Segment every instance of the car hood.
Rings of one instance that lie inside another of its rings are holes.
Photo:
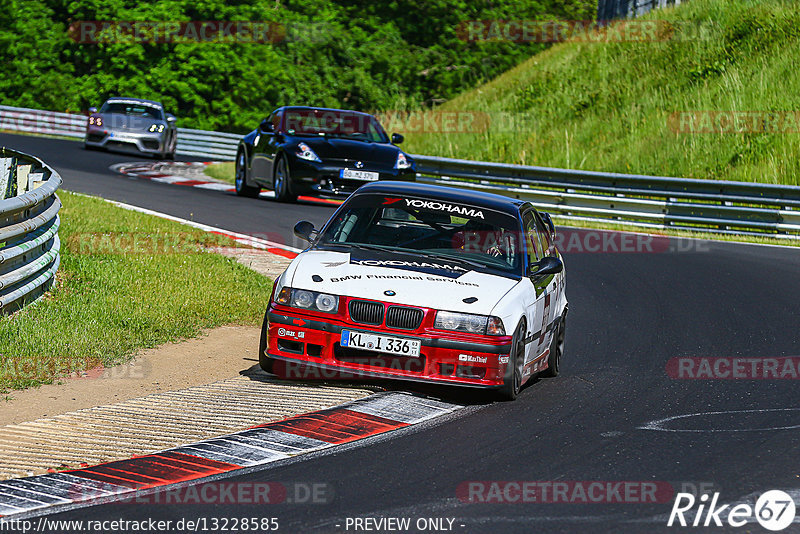
[[[391,259],[370,257],[370,253],[348,253],[329,251],[311,250],[300,254],[287,269],[283,283],[292,287],[352,297],[445,310],[489,315],[501,298],[519,282],[511,278],[464,269],[454,262],[403,255],[392,255]]]
[[[294,137],[295,143],[305,142],[322,160],[349,160],[367,162],[376,162],[393,165],[395,164],[400,148],[388,143],[374,143],[347,139],[316,137]]]
[[[117,113],[99,113],[94,115],[102,118],[102,127],[107,130],[112,130],[147,131],[153,124],[158,125],[164,124],[166,128],[166,121],[148,117],[134,116]]]

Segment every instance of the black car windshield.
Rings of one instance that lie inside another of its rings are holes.
[[[130,116],[143,117],[148,117],[154,119],[160,120],[163,118],[161,109],[156,107],[138,103],[116,102],[105,102],[100,110],[100,113],[115,114],[122,114]]]
[[[316,248],[344,247],[354,249],[372,249],[390,252],[395,251],[445,259],[455,259],[476,267],[518,275],[521,271],[523,255],[520,243],[520,224],[514,216],[478,206],[469,206],[441,200],[364,194],[351,197],[316,242]]]
[[[389,138],[375,117],[368,114],[337,110],[311,109],[290,109],[285,112],[283,129],[287,134],[297,136],[320,136],[344,138],[372,142],[387,143]]]

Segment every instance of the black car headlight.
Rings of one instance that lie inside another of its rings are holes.
[[[500,336],[505,335],[503,324],[501,319],[497,317],[444,311],[437,311],[434,323],[434,328],[446,330],[470,333],[474,334]]]
[[[339,300],[338,296],[325,293],[287,287],[282,287],[274,301],[280,304],[298,308],[329,313],[338,313],[338,308]]]
[[[412,165],[405,153],[400,151],[397,158],[395,165],[395,169],[409,169]]]
[[[300,142],[297,149],[296,156],[301,159],[309,161],[320,162],[322,161],[310,147],[306,143]]]

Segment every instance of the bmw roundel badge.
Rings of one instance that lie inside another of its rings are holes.
[[[396,294],[396,292],[392,290],[388,290],[384,292],[384,295],[389,296],[395,296]]]

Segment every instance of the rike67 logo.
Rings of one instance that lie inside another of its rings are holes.
[[[748,503],[729,504],[719,505],[719,492],[714,493],[710,500],[708,494],[704,494],[697,498],[689,493],[678,493],[668,520],[667,526],[702,527],[714,526],[721,527],[726,524],[732,527],[741,527],[756,520],[764,528],[771,531],[782,531],[791,525],[794,520],[796,512],[796,506],[792,497],[784,491],[776,490],[770,490],[761,495],[756,501],[754,506]]]

